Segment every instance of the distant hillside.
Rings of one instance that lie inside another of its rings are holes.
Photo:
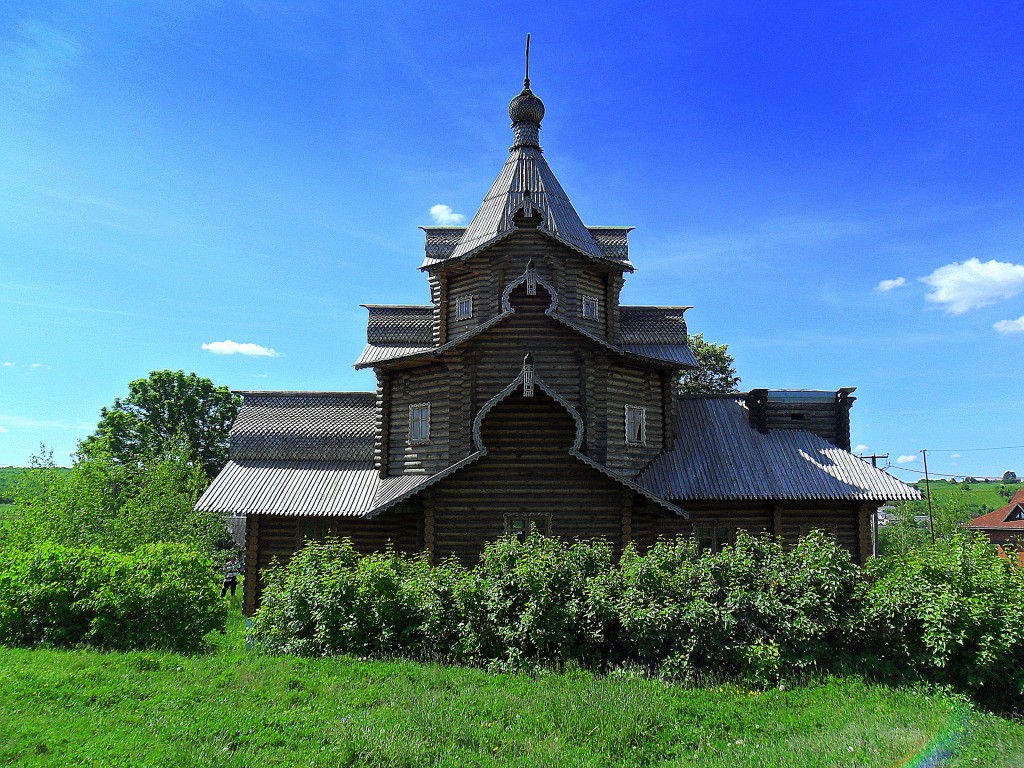
[[[13,503],[14,497],[14,490],[19,478],[29,468],[21,467],[0,467],[0,505]],[[70,471],[66,467],[55,467],[50,471],[59,472],[63,472]]]
[[[1000,490],[1008,490],[1011,494],[1024,487],[1024,483],[1003,484],[999,482],[975,483],[953,483],[946,480],[933,480],[929,482],[931,496],[933,503],[941,503],[957,492],[963,493],[968,504],[978,510],[978,515],[1008,505],[1008,499],[1000,494]],[[923,494],[926,489],[924,479],[914,484]]]

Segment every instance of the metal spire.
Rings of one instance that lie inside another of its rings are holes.
[[[525,65],[525,69],[524,88],[530,88],[529,67],[530,41],[530,33],[527,33],[526,40]]]

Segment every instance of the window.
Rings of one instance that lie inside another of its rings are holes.
[[[455,319],[459,320],[472,318],[473,314],[473,296],[471,295],[458,297],[456,301],[456,310]]]
[[[411,443],[429,443],[430,412],[430,403],[423,403],[410,405],[409,414],[409,438]]]
[[[511,514],[505,516],[504,533],[520,540],[524,540],[531,535],[551,535],[551,514]]]
[[[729,526],[723,526],[696,525],[693,529],[693,533],[699,552],[719,553],[723,547],[734,542],[734,532]]]
[[[599,299],[593,297],[585,296],[582,299],[582,315],[584,319],[595,320],[599,320],[600,306]]]
[[[625,405],[625,441],[627,445],[646,445],[646,416],[644,407]]]
[[[308,542],[317,542],[322,543],[329,537],[333,535],[332,529],[332,521],[328,519],[311,519],[307,518],[303,522],[301,530],[301,535],[300,550]]]

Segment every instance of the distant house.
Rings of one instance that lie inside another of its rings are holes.
[[[965,525],[967,529],[984,532],[992,542],[1004,548],[1011,546],[1019,549],[1024,543],[1024,489],[1020,489],[1015,494],[1008,505],[974,519]]]
[[[375,370],[376,392],[243,392],[244,405],[231,432],[230,461],[199,501],[198,507],[246,517],[245,606],[250,614],[259,602],[261,572],[275,557],[284,562],[308,540],[345,535],[363,553],[387,547],[473,563],[489,540],[532,533],[607,541],[618,551],[630,544],[646,549],[662,537],[689,536],[713,551],[735,539],[738,530],[770,533],[792,543],[812,529],[825,529],[860,562],[871,553],[871,516],[884,501],[919,498],[918,491],[851,455],[849,418],[853,390],[757,390],[710,396],[678,396],[679,372],[697,366],[688,342],[684,306],[630,306],[619,301],[631,265],[627,227],[585,227],[538,145],[544,106],[527,85],[509,107],[514,139],[505,166],[467,227],[425,227],[424,271],[432,302],[425,305],[368,305],[367,345],[355,367]],[[756,299],[737,296],[737,310],[756,312]]]

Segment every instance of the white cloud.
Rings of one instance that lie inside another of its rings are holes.
[[[869,446],[863,444],[859,444],[854,447],[853,452],[859,454],[865,453],[869,450]]]
[[[207,350],[215,354],[226,355],[238,354],[250,356],[276,357],[280,355],[274,349],[251,343],[240,343],[229,340],[208,343],[204,342],[201,346],[202,350]]]
[[[30,368],[38,368],[42,366],[42,364],[38,363],[32,363],[30,366]]]
[[[453,212],[452,208],[447,205],[439,204],[431,207],[430,214],[436,224],[442,226],[451,226],[465,224],[466,218],[461,214]]]
[[[948,314],[957,315],[1015,297],[1024,291],[1024,265],[992,260],[982,263],[978,258],[972,258],[962,263],[955,262],[939,268],[921,280],[933,289],[926,297],[929,301],[943,305]]]
[[[951,459],[957,459],[961,458],[961,455],[959,453],[955,453],[951,455]]]
[[[252,377],[257,378],[267,378],[269,374],[263,373],[261,374],[252,374]]]
[[[894,279],[888,279],[880,281],[876,287],[876,290],[880,292],[889,292],[906,284],[906,279],[903,277],[899,277]]]
[[[15,366],[15,362],[3,362],[2,365],[4,367],[11,367]]]
[[[5,433],[9,432],[8,431],[6,428],[1,425],[0,426],[0,434]]]
[[[896,460],[898,464],[907,464],[912,463],[917,461],[917,455],[901,455]]]
[[[1015,320],[1002,320],[993,324],[993,328],[1000,333],[1007,335],[1017,333],[1024,333],[1024,315]]]

